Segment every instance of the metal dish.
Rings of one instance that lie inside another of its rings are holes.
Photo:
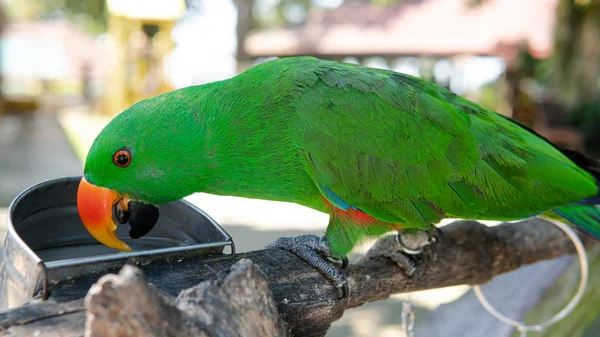
[[[132,247],[133,251],[124,253],[104,246],[96,241],[86,230],[79,217],[76,204],[77,187],[82,177],[66,177],[43,182],[28,189],[15,198],[7,210],[7,235],[1,256],[0,267],[0,309],[12,308],[23,304],[35,297],[48,298],[53,283],[78,276],[94,274],[102,274],[131,262],[147,264],[157,260],[222,253],[225,246],[230,246],[233,254],[235,253],[233,240],[217,223],[201,210],[184,200],[171,203],[161,206],[159,220],[154,228],[144,237],[135,240],[129,239],[128,226],[120,226],[116,232],[118,237]]]

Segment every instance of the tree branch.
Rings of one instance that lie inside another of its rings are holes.
[[[110,274],[103,277],[90,289],[84,303],[87,311],[85,330],[85,337],[101,336],[106,337],[118,337],[137,336],[158,337],[162,336],[173,337],[288,337],[287,328],[278,314],[266,279],[258,267],[249,260],[243,259],[232,266],[229,272],[216,279],[204,282],[197,286],[183,291],[172,304],[160,295],[154,288],[148,285],[140,269],[130,266],[125,266],[118,275]]]
[[[379,240],[366,256],[343,271],[348,279],[351,292],[350,297],[341,301],[337,300],[335,288],[317,272],[289,252],[281,250],[265,250],[240,254],[240,258],[248,258],[258,265],[268,281],[280,315],[287,324],[294,336],[321,336],[327,331],[331,323],[340,318],[345,310],[369,302],[384,299],[392,294],[464,284],[479,284],[487,282],[495,275],[511,271],[523,265],[575,252],[573,245],[561,230],[543,220],[533,219],[518,223],[507,223],[490,228],[473,221],[460,221],[444,227],[445,240],[425,248],[418,261],[418,271],[411,277],[406,277],[395,264],[384,256],[396,245],[392,236]],[[174,296],[184,289],[217,276],[220,271],[229,270],[234,261],[223,256],[188,260],[177,267],[141,266],[153,270],[144,270],[151,283],[162,292]],[[83,335],[82,313],[77,308],[83,308],[83,301],[77,300],[68,305],[53,303],[66,313],[62,316],[43,303],[13,310],[0,314],[0,332],[6,333],[11,326],[13,332],[19,330],[21,334],[10,334],[16,336],[29,335],[33,329],[55,324],[58,316],[64,323],[64,315],[70,315],[80,323],[67,325],[75,329],[69,333],[79,332]],[[68,285],[70,297],[61,297],[61,284],[56,285],[53,294],[54,300],[72,299],[77,282],[86,285],[82,298],[89,287],[89,280],[72,280]],[[588,245],[597,241],[585,235],[581,235],[584,244]],[[72,336],[66,333],[54,336]]]

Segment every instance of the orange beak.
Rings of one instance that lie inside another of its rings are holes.
[[[77,204],[80,217],[84,225],[88,231],[96,240],[109,247],[124,251],[131,251],[130,246],[118,239],[114,232],[118,228],[113,218],[113,204],[123,201],[121,195],[107,188],[99,187],[89,183],[85,178],[82,178],[78,189],[77,200]]]

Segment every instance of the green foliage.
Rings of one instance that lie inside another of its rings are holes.
[[[105,0],[64,0],[65,4],[63,8],[66,12],[67,18],[79,24],[90,31],[97,33],[105,31],[106,27],[105,14]]]
[[[600,157],[600,96],[595,101],[583,102],[577,105],[571,112],[571,120],[574,126],[576,126],[582,133],[584,137],[584,144],[586,152],[596,157]]]
[[[479,97],[475,100],[478,104],[487,109],[498,112],[505,110],[503,105],[506,104],[503,94],[506,89],[504,81],[494,81],[490,83],[483,86],[479,91]]]
[[[265,28],[272,27],[303,24],[306,20],[306,16],[308,12],[313,6],[311,0],[279,0],[274,4],[257,0],[254,4],[253,16],[255,24],[259,27]],[[267,6],[268,3],[274,6]]]
[[[371,3],[375,5],[383,6],[396,5],[403,2],[405,2],[408,0],[370,0]]]
[[[264,28],[277,26],[296,25],[303,24],[306,19],[306,14],[315,7],[315,2],[312,0],[279,0],[271,7],[267,7],[265,3],[270,3],[270,1],[264,2],[256,0],[254,5],[255,9],[253,14],[256,26]],[[374,5],[383,6],[397,5],[398,4],[409,1],[410,0],[370,0],[369,2]],[[361,2],[364,0],[344,0],[344,3]],[[300,12],[304,12],[303,16]]]
[[[105,16],[105,0],[26,0],[28,1],[13,0],[6,4],[9,17],[15,20],[54,19],[66,18],[82,29],[95,33],[99,33],[105,31],[106,27]]]
[[[554,85],[558,88],[557,92],[561,100],[572,106],[576,105],[580,102],[594,100],[600,93],[600,86],[598,82],[600,75],[600,50],[597,46],[600,35],[600,2],[596,0],[560,0],[557,12],[557,22],[555,34],[554,59],[555,80]]]
[[[557,101],[568,106],[577,106],[583,101],[591,101],[596,99],[600,94],[600,50],[597,46],[600,39],[600,0],[560,0],[557,7],[554,49],[553,55],[540,69],[543,73],[537,73],[536,79],[542,79],[552,91]],[[485,4],[488,0],[464,0],[473,5]]]

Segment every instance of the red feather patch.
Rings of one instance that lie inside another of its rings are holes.
[[[375,223],[380,221],[367,214],[359,210],[354,210],[356,209],[350,208],[345,210],[337,207],[331,203],[325,198],[323,198],[325,204],[330,210],[331,214],[336,216],[339,218],[356,224],[363,225],[363,226]]]

